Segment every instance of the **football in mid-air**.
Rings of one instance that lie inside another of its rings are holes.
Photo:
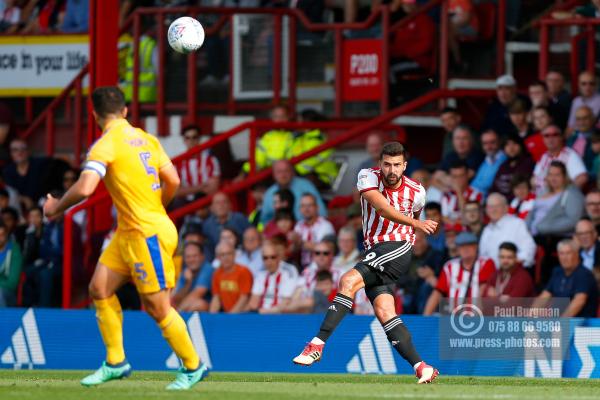
[[[198,50],[203,44],[205,37],[205,33],[203,27],[199,21],[191,17],[185,16],[177,19],[170,24],[168,31],[168,41],[170,46],[177,52],[185,54]]]

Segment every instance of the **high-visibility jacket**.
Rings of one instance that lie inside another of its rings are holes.
[[[276,161],[284,159],[289,159],[288,154],[290,149],[293,145],[294,141],[294,136],[292,132],[281,130],[272,130],[267,132],[256,142],[255,157],[257,171],[269,167]],[[247,161],[243,166],[243,171],[248,174],[250,170],[250,165]]]
[[[156,46],[156,41],[148,35],[142,35],[140,39],[139,48],[139,75],[138,82],[139,86],[138,93],[138,100],[142,103],[152,102],[156,101],[156,75],[152,59],[152,55]],[[133,45],[129,46],[127,56],[125,61],[126,65],[125,78],[121,86],[125,96],[126,101],[131,101],[133,94],[134,60],[134,50]]]
[[[312,173],[316,174],[319,180],[329,185],[333,184],[339,172],[339,167],[331,158],[333,154],[333,149],[328,149],[312,157],[298,163],[295,167],[297,173],[302,176],[307,175]],[[318,129],[308,131],[295,133],[294,142],[288,154],[288,159],[302,154],[326,142],[326,136]]]

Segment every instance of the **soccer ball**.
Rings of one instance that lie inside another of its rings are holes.
[[[203,44],[205,37],[205,32],[200,22],[193,18],[185,16],[186,17],[181,17],[172,22],[168,30],[168,41],[170,46],[177,52],[185,54],[198,50]]]

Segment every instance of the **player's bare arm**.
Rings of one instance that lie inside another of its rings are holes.
[[[165,207],[172,201],[175,196],[180,185],[180,179],[177,171],[173,165],[169,164],[170,165],[165,166],[159,170],[159,177],[162,184],[162,195],[161,199],[162,203]]]
[[[94,171],[88,170],[84,170],[75,184],[66,192],[62,198],[58,199],[49,194],[43,208],[45,217],[54,218],[58,216],[73,205],[77,204],[88,197],[94,192],[100,181],[100,176]]]
[[[420,221],[419,219],[412,218],[404,215],[391,206],[382,194],[376,190],[370,190],[362,193],[362,195],[377,211],[380,216],[394,222],[410,226],[416,229],[418,229],[428,234],[432,234],[436,231],[437,223],[431,220]]]

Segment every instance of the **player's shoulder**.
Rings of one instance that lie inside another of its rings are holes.
[[[403,176],[405,185],[418,192],[424,192],[425,190],[424,186],[419,182],[407,176]]]
[[[381,169],[379,168],[364,168],[359,171],[358,175],[359,179],[362,177],[374,177],[378,178],[381,177]]]

